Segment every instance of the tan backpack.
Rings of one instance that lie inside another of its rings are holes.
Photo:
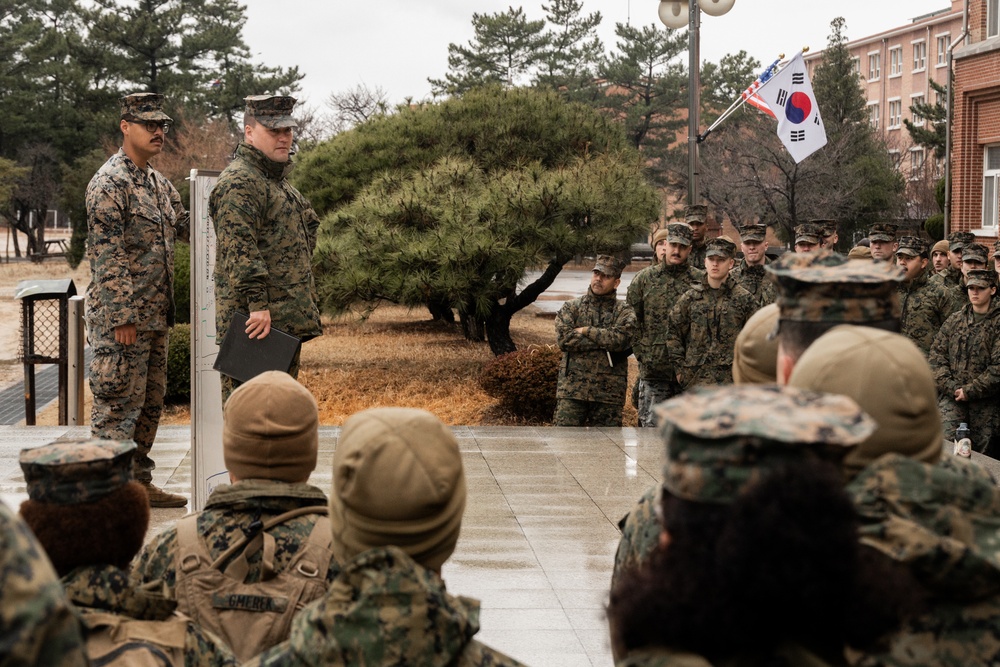
[[[189,620],[179,616],[159,621],[139,620],[105,612],[86,612],[81,615],[87,630],[86,651],[92,667],[185,667],[184,647]]]
[[[226,642],[241,662],[287,639],[295,613],[307,604],[325,594],[328,586],[326,578],[332,556],[330,523],[327,506],[310,506],[286,512],[266,522],[252,538],[245,537],[233,544],[213,562],[197,530],[197,514],[180,519],[177,526],[178,548],[176,559],[176,595],[179,609]],[[311,533],[284,571],[276,573],[274,567],[276,541],[266,530],[305,514],[319,514]],[[255,583],[244,583],[249,570],[247,557],[262,549],[261,580]],[[232,558],[232,562],[223,569],[223,564]]]

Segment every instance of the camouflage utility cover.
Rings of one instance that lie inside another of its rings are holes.
[[[927,253],[927,245],[921,238],[913,236],[903,236],[899,241],[896,254],[903,254],[911,256],[918,256]]]
[[[20,450],[20,465],[25,477],[29,498],[39,502],[57,504],[72,504],[93,502],[108,495],[133,479],[132,464],[136,446],[134,442],[103,440],[81,440],[54,443],[34,448]]]
[[[520,663],[476,641],[473,636],[479,631],[479,601],[449,595],[439,575],[422,567],[395,546],[365,551],[347,563],[325,597],[304,608],[295,619],[289,639],[252,660],[246,666],[305,667],[315,665],[342,667],[357,665],[419,665],[423,667],[518,667]]]
[[[975,286],[987,288],[996,286],[996,273],[988,270],[980,270],[970,270],[966,275],[966,286]]]
[[[742,226],[738,231],[743,242],[754,241],[760,242],[765,240],[767,228],[767,225],[757,224],[750,224]]]
[[[871,226],[869,232],[868,237],[870,241],[876,241],[891,242],[895,240],[897,232],[896,226],[888,223],[876,223]]]
[[[788,387],[760,385],[740,385],[697,389],[661,404],[656,410],[667,447],[662,486],[675,496],[698,502],[728,503],[733,501],[745,487],[769,471],[791,462],[813,456],[838,460],[874,432],[876,425],[850,398]]]
[[[120,98],[121,110],[121,119],[127,119],[171,122],[173,120],[162,110],[164,99],[162,94],[146,92],[148,93],[134,93]]]
[[[823,229],[818,225],[807,223],[803,223],[794,228],[795,243],[805,243],[818,245],[822,242],[823,234]]]
[[[708,207],[705,205],[699,204],[687,205],[684,210],[685,222],[690,223],[692,222],[705,223],[707,219]]]
[[[245,115],[254,118],[260,124],[270,129],[297,128],[297,123],[292,117],[292,111],[297,100],[293,97],[283,96],[256,95],[245,97]]]
[[[977,243],[972,243],[962,247],[962,261],[965,262],[972,261],[981,263],[985,265],[990,252],[984,245]]]
[[[597,257],[593,271],[599,272],[607,276],[616,277],[620,277],[625,266],[625,261],[611,255],[602,255]]]
[[[688,224],[679,222],[672,222],[667,225],[666,229],[668,242],[681,244],[682,245],[691,246],[693,242],[693,232]]]
[[[717,237],[706,242],[705,247],[705,253],[706,257],[711,256],[719,256],[730,259],[735,257],[736,249],[736,245],[733,241],[726,237]]]
[[[948,239],[949,243],[949,250],[952,252],[963,249],[965,246],[976,242],[976,237],[972,232],[964,231],[956,231],[949,235]]]
[[[906,274],[901,268],[889,262],[868,262],[850,261],[843,255],[824,249],[813,253],[786,253],[774,262],[767,265],[765,269],[777,278],[779,292],[778,303],[783,320],[815,322],[871,322],[898,318],[901,312],[895,286]]]

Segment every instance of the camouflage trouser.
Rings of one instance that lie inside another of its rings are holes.
[[[242,382],[223,374],[220,374],[221,385],[222,405],[224,406],[229,397],[236,388],[240,386]],[[297,379],[299,370],[301,347],[295,354],[290,367],[289,373],[292,377]]]
[[[969,429],[969,437],[976,452],[985,453],[993,435],[997,418],[998,406],[995,398],[959,402],[948,396],[941,396],[938,401],[938,407],[941,413],[943,434],[949,440],[954,440],[956,430],[961,422],[965,422]]]
[[[91,417],[91,432],[93,437],[120,440],[134,440],[138,448],[133,467],[136,481],[151,482],[154,464],[149,454],[154,441],[163,407],[166,387],[167,353],[167,331],[138,331],[136,343],[126,346],[114,341],[114,331],[90,329],[87,336],[94,355],[90,367],[89,380],[93,398]]]
[[[621,427],[623,405],[615,404],[559,398],[557,402],[553,421],[555,426],[596,426]]]
[[[639,378],[640,391],[639,405],[637,409],[638,415],[638,422],[640,427],[647,426],[653,427],[657,425],[657,420],[653,410],[654,406],[680,393],[681,389],[675,380],[645,379]]]

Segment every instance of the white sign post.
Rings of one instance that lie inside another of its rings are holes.
[[[214,275],[216,237],[208,211],[209,194],[217,181],[220,171],[192,169],[190,174],[191,264],[191,424],[192,495],[193,510],[202,510],[214,487],[230,483],[223,457],[221,387],[219,373],[212,368],[217,354],[215,318]]]

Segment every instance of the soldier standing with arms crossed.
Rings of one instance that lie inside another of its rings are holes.
[[[251,338],[265,338],[273,325],[304,342],[322,334],[317,296],[311,270],[311,260],[320,221],[310,204],[286,179],[293,166],[290,160],[294,129],[298,126],[291,113],[296,101],[292,96],[247,96],[244,120],[244,139],[237,148],[235,158],[222,173],[210,196],[209,209],[216,233],[215,295],[217,341],[223,340],[234,312],[248,313],[245,332]],[[221,376],[223,404],[239,383],[231,378]],[[288,373],[297,378],[299,360],[296,356]]]
[[[138,450],[134,459],[134,476],[146,489],[151,507],[184,507],[188,501],[183,496],[168,493],[152,484],[153,461],[149,456],[155,437],[165,397],[168,328],[174,323],[173,258],[175,236],[188,237],[188,216],[173,185],[147,162],[161,152],[172,119],[163,112],[163,96],[155,93],[135,93],[122,98],[120,127],[124,144],[91,179],[86,194],[88,237],[92,281],[87,290],[86,315],[89,342],[94,353],[90,368],[90,384],[94,399],[91,416],[91,432],[95,438],[135,441]]]

